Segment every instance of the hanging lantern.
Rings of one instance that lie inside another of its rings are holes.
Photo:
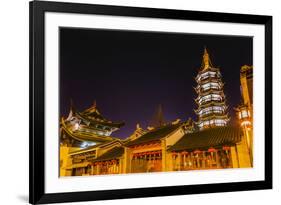
[[[239,106],[235,109],[237,113],[238,117],[239,120],[242,127],[250,128],[251,126],[251,116],[250,111],[248,106],[244,104],[243,104]]]
[[[223,146],[223,150],[226,151],[230,150],[230,147],[228,146]]]
[[[208,152],[216,152],[217,150],[216,149],[211,147],[211,148],[208,149]]]
[[[194,153],[197,154],[201,153],[203,151],[197,150],[195,150]]]

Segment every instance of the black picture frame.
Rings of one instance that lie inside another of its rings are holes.
[[[192,194],[222,192],[269,189],[272,188],[272,16],[220,13],[192,11],[161,9],[127,7],[69,3],[32,1],[29,6],[30,16],[30,84],[30,135],[29,150],[30,154],[29,171],[29,203],[35,204],[83,201],[116,199],[146,197]],[[161,187],[113,190],[101,191],[94,191],[63,193],[45,193],[44,137],[45,124],[45,96],[44,65],[45,61],[44,56],[44,30],[45,20],[44,16],[46,12],[76,13],[83,14],[94,14],[120,16],[145,17],[155,18],[174,19],[191,20],[216,22],[257,24],[265,26],[265,107],[265,172],[265,181],[255,181],[231,183],[205,184]]]

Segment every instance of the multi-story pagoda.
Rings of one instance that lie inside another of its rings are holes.
[[[221,75],[219,68],[215,68],[212,64],[208,53],[205,47],[203,57],[202,64],[198,74],[196,78],[197,86],[195,89],[198,95],[198,96],[195,100],[199,108],[195,110],[198,117],[198,121],[197,124],[201,130],[207,128],[221,126],[226,126],[229,120],[227,112],[227,108],[225,100],[225,96],[223,90],[224,83],[222,82]]]
[[[111,135],[113,132],[117,130],[125,124],[123,123],[113,122],[108,120],[104,118],[98,110],[95,101],[92,106],[82,112],[77,112],[72,103],[68,117],[66,119],[62,118],[61,121],[61,134],[60,132],[61,140],[61,144],[64,144],[68,146],[75,147],[79,147],[84,148],[88,146],[93,145],[100,143],[111,141],[114,139]]]

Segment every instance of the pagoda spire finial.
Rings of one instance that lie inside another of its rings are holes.
[[[203,70],[204,70],[210,67],[211,65],[212,67],[211,62],[207,49],[205,45],[204,50],[202,65]]]

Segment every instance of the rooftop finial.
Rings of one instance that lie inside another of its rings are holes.
[[[202,68],[205,69],[209,68],[211,65],[210,57],[209,56],[206,46],[204,48],[203,60],[202,64]]]

